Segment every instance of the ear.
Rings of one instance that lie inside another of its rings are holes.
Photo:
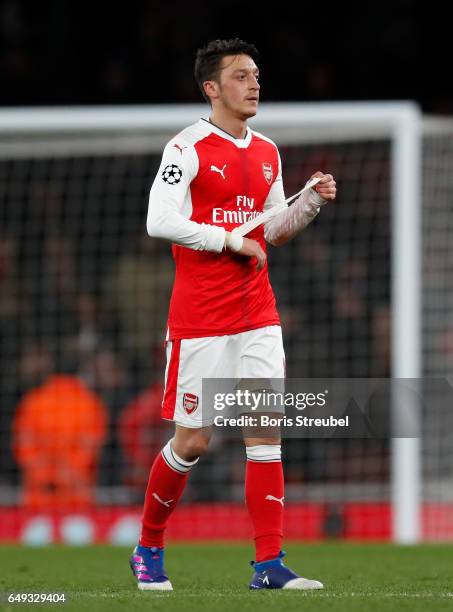
[[[217,82],[212,80],[211,80],[203,82],[203,86],[205,93],[210,99],[214,99],[218,98],[219,94],[219,86]]]

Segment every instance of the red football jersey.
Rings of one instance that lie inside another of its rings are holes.
[[[280,157],[276,146],[271,140],[248,128],[245,139],[236,139],[205,119],[201,120],[185,129],[166,145],[160,167],[150,192],[147,227],[149,235],[163,237],[172,241],[176,272],[169,312],[167,340],[176,339],[228,335],[280,323],[273,291],[269,281],[267,265],[257,272],[256,260],[224,250],[225,231],[230,231],[272,206],[281,205],[285,198],[282,183]],[[247,237],[258,241],[266,251],[263,226],[251,231]]]

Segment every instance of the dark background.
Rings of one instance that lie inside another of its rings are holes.
[[[447,4],[419,3],[414,0],[395,0],[391,2],[303,2],[263,3],[190,0],[109,2],[0,0],[0,105],[54,105],[199,102],[201,98],[192,76],[195,50],[211,39],[238,36],[257,45],[261,53],[262,100],[357,100],[414,99],[420,103],[424,111],[453,114],[453,96],[447,69],[441,69],[446,56],[441,51],[450,38]]]
[[[0,160],[0,486],[17,486],[23,477],[11,446],[14,419],[21,400],[55,373],[76,375],[103,400],[110,424],[102,443],[97,484],[108,487],[121,485],[129,489],[129,500],[143,497],[150,464],[168,432],[159,416],[165,356],[162,344],[173,269],[168,246],[146,237],[144,225],[149,187],[157,171],[161,155],[120,152],[93,157],[88,149],[85,155],[42,155]],[[192,74],[196,49],[214,38],[240,37],[256,44],[261,52],[262,99],[310,101],[412,99],[420,103],[424,111],[453,114],[450,71],[444,68],[450,35],[447,10],[409,0],[391,2],[285,3],[275,4],[218,1],[128,2],[0,0],[0,105],[140,104],[202,102]],[[270,258],[271,277],[281,314],[289,377],[388,377],[390,373],[390,149],[387,140],[282,147],[286,191],[293,194],[316,169],[331,173],[337,178],[341,204],[327,208],[300,239],[281,249],[273,249]],[[296,488],[307,482],[388,482],[389,452],[385,442],[360,447],[360,441],[301,444],[291,439],[285,444],[287,481]],[[242,499],[243,452],[227,444],[232,459],[226,461],[223,447],[202,459],[191,479],[190,499]],[[119,435],[127,431],[122,419],[128,415],[136,419],[129,438],[147,457],[134,455]]]

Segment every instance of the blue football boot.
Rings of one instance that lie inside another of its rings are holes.
[[[137,545],[134,550],[130,558],[130,566],[132,571],[138,582],[138,590],[174,590],[164,568],[164,549],[155,547],[148,548],[143,546]]]
[[[251,582],[249,588],[253,590],[264,589],[300,589],[304,590],[323,589],[323,584],[316,580],[310,580],[299,576],[289,568],[285,566],[281,559],[286,554],[282,550],[277,558],[258,563],[253,561],[251,563],[255,571]]]

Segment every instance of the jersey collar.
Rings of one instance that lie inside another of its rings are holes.
[[[239,148],[247,148],[251,141],[252,137],[252,133],[249,127],[247,127],[246,137],[242,139],[238,139],[222,129],[218,127],[207,119],[201,117],[200,121],[205,128],[209,128],[210,132],[213,132],[223,138],[232,142]]]

